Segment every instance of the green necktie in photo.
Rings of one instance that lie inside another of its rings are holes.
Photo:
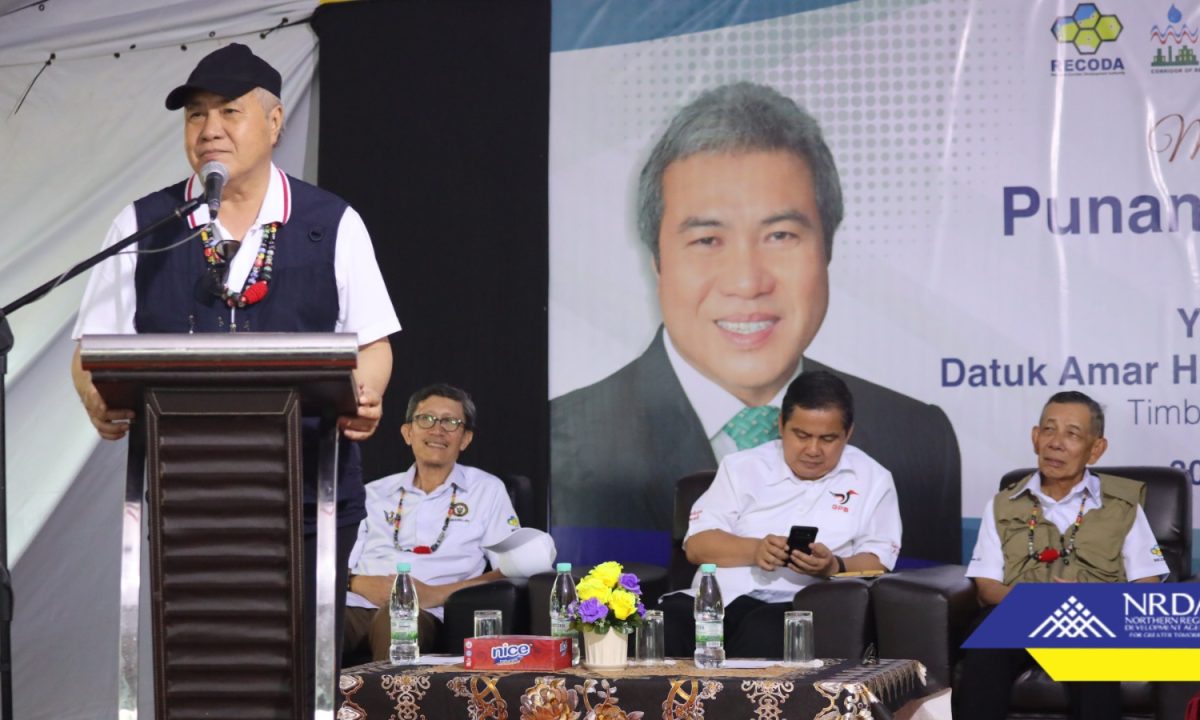
[[[733,439],[739,451],[748,449],[779,438],[778,420],[779,416],[779,408],[772,406],[745,407],[733,417],[723,428],[723,432]]]

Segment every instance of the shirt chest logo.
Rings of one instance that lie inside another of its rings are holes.
[[[849,505],[852,497],[859,494],[855,490],[851,489],[844,493],[830,492],[830,495],[834,497],[835,503],[831,506],[833,510],[846,513],[850,512]]]

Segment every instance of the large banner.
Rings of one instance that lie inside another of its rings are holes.
[[[597,0],[554,4],[550,162],[550,373],[553,524],[562,554],[584,562],[619,555],[665,561],[674,484],[681,475],[713,466],[726,449],[718,437],[724,411],[773,402],[799,368],[828,367],[847,377],[861,410],[854,439],[894,472],[905,521],[905,556],[956,561],[973,542],[979,516],[1004,472],[1036,464],[1029,433],[1051,393],[1084,391],[1106,407],[1109,448],[1100,464],[1175,465],[1200,482],[1200,191],[1196,182],[1200,151],[1200,2],[1117,0],[1095,3],[940,0],[720,2]],[[782,167],[678,160],[655,176],[652,152],[682,110],[706,92],[745,82],[791,99],[818,121],[840,180],[844,218],[833,233],[828,173],[811,160],[797,185]],[[701,228],[689,239],[710,252],[724,231],[800,185],[805,217],[758,219],[800,225],[776,237],[832,244],[825,256],[725,254],[722,263],[679,261],[665,237]],[[699,207],[677,226],[662,216],[662,194]]]

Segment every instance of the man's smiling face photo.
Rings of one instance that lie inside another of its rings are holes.
[[[669,164],[662,176],[663,211],[659,237],[658,294],[666,331],[680,354],[701,373],[750,406],[765,403],[792,377],[801,355],[819,330],[828,305],[828,280],[823,231],[813,189],[812,174],[806,161],[787,150],[697,153]]]

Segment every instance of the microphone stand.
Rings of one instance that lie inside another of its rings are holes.
[[[152,233],[174,220],[182,220],[203,202],[203,198],[195,198],[187,201],[154,223],[90,257],[0,309],[0,696],[0,720],[13,720],[11,636],[11,625],[13,614],[13,595],[8,564],[7,523],[7,482],[5,431],[5,379],[7,372],[7,357],[14,344],[13,334],[7,319],[8,315],[48,294],[55,288]]]

